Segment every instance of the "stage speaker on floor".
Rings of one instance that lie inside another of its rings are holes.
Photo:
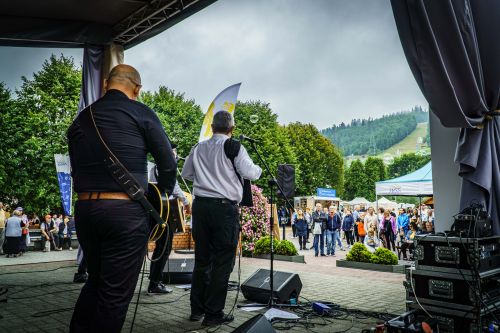
[[[293,273],[274,271],[273,278],[273,297],[278,304],[288,304],[292,298],[297,300],[302,288],[301,280],[297,274]],[[246,280],[241,286],[242,293],[247,300],[265,304],[269,303],[270,291],[270,271],[266,269],[259,269]]]
[[[182,259],[169,259],[166,263],[163,271],[162,282],[169,284],[191,284],[192,280],[192,276],[194,267],[194,259],[190,258],[186,258]]]
[[[265,316],[261,314],[258,314],[247,321],[233,331],[233,333],[275,333],[275,330]]]
[[[283,192],[286,198],[293,198],[295,194],[295,172],[294,165],[288,164],[278,164],[277,181],[278,183],[283,190]],[[282,196],[278,188],[277,192],[279,196]]]

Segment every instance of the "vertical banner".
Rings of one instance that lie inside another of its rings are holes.
[[[222,110],[228,111],[229,113],[233,114],[236,104],[240,86],[241,86],[241,82],[228,87],[218,94],[215,98],[210,105],[206,114],[205,115],[202,127],[200,133],[199,142],[207,140],[211,138],[213,133],[212,132],[211,126],[213,119],[215,113]]]
[[[72,183],[70,165],[70,160],[68,155],[56,154],[54,156],[60,191],[62,204],[64,211],[65,215],[71,215],[72,201]]]

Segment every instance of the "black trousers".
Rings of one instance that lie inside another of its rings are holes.
[[[172,245],[173,237],[174,233],[172,228],[168,228],[168,233],[166,229],[160,238],[156,242],[155,249],[153,253],[152,260],[156,260],[151,262],[149,279],[152,284],[157,284],[161,281],[162,273],[170,254],[172,249]],[[168,239],[167,247],[165,249],[165,243]],[[162,231],[159,229],[158,233]]]
[[[216,318],[222,316],[226,298],[229,277],[234,265],[237,244],[238,244],[240,228],[239,223],[239,209],[237,205],[223,202],[219,199],[213,199],[196,197],[193,204],[193,228],[192,232],[195,242],[195,264],[193,274],[191,294],[191,311],[195,314],[205,313],[205,318]]]
[[[124,322],[129,304],[133,296],[141,266],[144,259],[149,229],[149,218],[140,204],[129,200],[89,200],[85,201],[77,201],[75,208],[75,219],[77,232],[87,265],[88,273],[88,279],[81,292],[75,307],[70,326],[70,332],[120,332]]]

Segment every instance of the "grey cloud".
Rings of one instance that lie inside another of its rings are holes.
[[[416,104],[427,105],[414,80],[404,57],[388,0],[220,0],[207,8],[156,37],[126,52],[125,61],[137,67],[141,73],[145,90],[155,90],[160,85],[165,85],[194,99],[205,110],[215,95],[230,84],[241,82],[240,100],[262,100],[270,103],[282,123],[295,121],[310,122],[321,128],[343,121],[348,123],[352,118],[373,117],[410,108]],[[31,61],[35,64],[25,68],[40,67],[43,57],[36,54]],[[0,47],[0,61],[14,62],[6,59]]]

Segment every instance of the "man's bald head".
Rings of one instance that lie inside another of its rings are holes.
[[[119,90],[126,94],[130,99],[137,99],[140,91],[141,86],[141,78],[139,73],[134,67],[125,64],[121,64],[114,67],[110,72],[107,78],[104,83],[104,87],[105,91],[113,89]]]

